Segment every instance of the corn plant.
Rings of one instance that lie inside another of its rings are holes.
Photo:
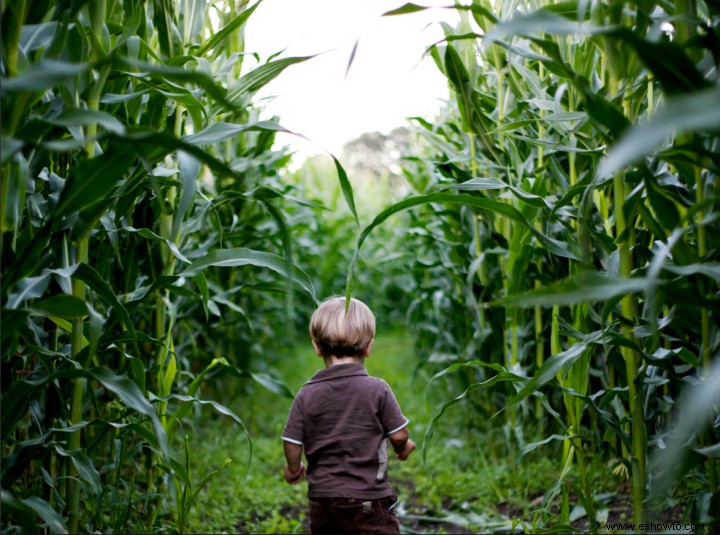
[[[264,61],[244,49],[244,26],[258,5],[242,1],[130,1],[31,2],[21,1],[2,3],[2,441],[2,527],[37,532],[42,526],[56,532],[184,530],[194,495],[213,475],[192,479],[191,458],[177,432],[197,408],[210,406],[246,434],[242,420],[223,404],[200,397],[208,379],[224,372],[238,381],[254,380],[285,395],[291,394],[257,365],[263,339],[277,339],[278,331],[259,314],[267,306],[283,315],[293,310],[293,294],[299,288],[308,304],[316,301],[312,280],[294,264],[287,222],[274,205],[284,196],[277,175],[290,156],[271,149],[275,133],[283,128],[274,120],[263,120],[252,98],[263,85],[306,57]]]
[[[717,351],[717,250],[711,236],[717,234],[718,109],[718,11],[715,3],[524,3],[475,0],[470,6],[455,6],[462,14],[459,28],[445,27],[446,40],[427,49],[448,81],[453,99],[442,121],[416,121],[427,142],[422,156],[409,159],[406,171],[418,193],[381,212],[361,233],[348,276],[348,293],[353,290],[355,265],[373,229],[398,212],[425,205],[417,226],[435,239],[409,232],[410,246],[421,253],[413,267],[419,301],[417,316],[434,318],[414,325],[431,344],[430,351],[456,361],[439,369],[431,381],[456,375],[462,390],[438,408],[426,433],[425,448],[448,409],[467,399],[487,417],[505,412],[510,447],[526,452],[555,440],[564,444],[560,481],[573,489],[585,507],[592,531],[598,531],[594,510],[592,458],[607,451],[616,458],[615,473],[631,477],[635,521],[648,519],[648,489],[659,476],[648,472],[649,452],[660,450],[666,436],[698,437],[704,504],[717,499],[716,425],[694,418],[695,428],[672,431],[674,405],[685,385],[707,377],[709,393],[714,391],[709,367]],[[437,331],[439,317],[448,312],[453,330]],[[425,8],[408,4],[386,15],[401,15]],[[539,431],[557,431],[529,444],[524,437]],[[580,484],[568,480],[568,466],[575,464]],[[549,424],[533,425],[548,414],[556,415]],[[702,415],[714,412],[706,395]],[[703,518],[718,521],[706,504]],[[430,303],[427,284],[435,289]]]

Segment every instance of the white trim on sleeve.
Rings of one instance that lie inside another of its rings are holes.
[[[401,430],[406,427],[409,423],[409,421],[406,417],[406,421],[402,425],[397,428],[386,433],[386,435],[390,435],[396,432]]]
[[[303,445],[303,442],[283,436],[281,436],[281,439],[285,441],[299,445]]]

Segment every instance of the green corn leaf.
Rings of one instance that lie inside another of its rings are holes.
[[[27,184],[29,176],[29,165],[27,160],[22,154],[18,154],[10,163],[3,172],[3,181],[0,187],[2,196],[1,206],[3,211],[0,221],[0,232],[16,232],[22,222],[23,213],[26,197]]]
[[[8,347],[7,343],[12,337],[16,335],[18,331],[27,320],[29,316],[29,311],[20,309],[10,309],[2,308],[0,312],[2,319],[2,328],[0,331],[0,340],[2,340],[3,352]]]
[[[176,459],[171,457],[167,460],[167,464],[159,464],[158,466],[166,472],[166,473],[171,474],[179,479],[185,487],[192,487],[192,482],[190,476],[186,467]]]
[[[536,306],[568,305],[601,301],[624,295],[646,291],[648,282],[642,278],[632,278],[628,279],[592,271],[586,271],[565,279],[521,294],[511,295],[491,302],[488,306],[509,306],[525,308]]]
[[[169,358],[169,362],[163,374],[162,390],[160,391],[160,397],[168,395],[171,391],[175,378],[177,370],[177,366],[176,359],[174,354],[170,354]]]
[[[576,437],[578,435],[562,435],[554,434],[542,440],[524,445],[522,448],[520,458],[541,446],[549,443],[555,440],[570,440]]]
[[[104,154],[98,157],[85,160],[73,168],[53,214],[55,218],[80,210],[104,199],[112,192],[134,159],[131,147],[127,145],[120,146],[113,143]]]
[[[81,263],[73,273],[72,277],[83,281],[91,290],[95,292],[102,301],[116,312],[127,329],[134,342],[137,355],[141,354],[137,346],[137,337],[133,323],[126,309],[114,293],[112,288],[95,269],[85,263]]]
[[[289,399],[293,399],[294,395],[293,393],[284,382],[278,380],[265,373],[253,372],[248,372],[249,376],[256,382],[268,390],[276,394]]]
[[[189,413],[194,403],[194,399],[201,384],[209,372],[218,366],[232,367],[225,358],[215,358],[209,365],[196,376],[186,390],[186,394],[192,397],[193,399],[183,401],[168,422],[168,433],[170,434],[179,421]]]
[[[182,189],[181,196],[173,216],[172,243],[179,243],[180,231],[183,221],[195,198],[196,193],[197,181],[200,174],[201,168],[197,159],[189,155],[183,151],[178,151],[178,156],[179,172],[182,185]]]
[[[527,381],[527,379],[509,372],[501,372],[491,378],[481,383],[474,383],[467,387],[463,393],[452,399],[444,403],[440,410],[429,423],[425,433],[423,447],[423,462],[426,463],[426,456],[430,442],[439,423],[445,413],[451,408],[463,401],[468,394],[475,390],[488,387],[501,382],[520,382]]]
[[[13,155],[23,148],[25,143],[21,140],[16,139],[9,136],[4,135],[0,140],[0,164],[4,165]]]
[[[583,95],[587,112],[591,119],[598,124],[606,127],[609,131],[608,139],[613,140],[623,134],[630,126],[630,122],[620,110],[609,101],[599,95],[584,81],[577,80],[576,83]]]
[[[52,533],[59,533],[61,534],[68,533],[68,529],[62,516],[45,500],[37,496],[32,496],[21,501],[27,506],[44,521],[51,534]]]
[[[715,458],[720,458],[720,444],[716,444],[716,445],[708,447],[700,448],[695,448],[694,451],[701,455],[708,457]]]
[[[545,361],[541,367],[516,395],[508,401],[508,405],[513,405],[518,403],[527,398],[544,385],[555,378],[560,370],[564,368],[568,368],[580,358],[585,352],[589,344],[600,339],[601,333],[595,333],[592,336],[581,342],[575,344],[565,351],[554,355]]]
[[[21,303],[27,300],[40,298],[45,291],[52,275],[50,271],[45,271],[42,275],[34,277],[28,277],[20,281],[16,286],[13,293],[10,294],[7,304],[8,309],[15,309],[19,307]],[[5,318],[3,315],[3,322],[5,325]]]
[[[680,215],[678,210],[678,206],[659,185],[654,177],[646,175],[644,181],[646,185],[646,191],[649,200],[657,219],[664,229],[670,231],[678,227],[680,220]],[[662,238],[664,233],[662,230],[658,232],[653,232],[657,238]]]
[[[0,93],[14,92],[44,91],[52,88],[65,81],[85,73],[89,71],[92,66],[88,63],[80,63],[62,62],[53,60],[45,59],[32,64],[29,68],[18,75],[10,78],[4,78]]]
[[[663,437],[665,448],[657,449],[651,459],[650,465],[655,474],[650,491],[650,498],[657,499],[664,497],[671,487],[692,465],[684,462],[691,450],[687,445],[693,443],[706,427],[710,425],[715,417],[717,404],[720,403],[720,356],[716,354],[711,365],[705,370],[702,378],[685,387],[677,406],[678,416],[673,422]]]
[[[366,227],[362,231],[358,239],[355,253],[349,265],[346,283],[346,301],[349,301],[354,284],[355,271],[362,245],[373,229],[381,224],[394,214],[421,205],[431,203],[446,203],[464,205],[478,210],[505,216],[529,230],[552,253],[562,257],[574,258],[567,245],[544,235],[531,225],[519,211],[509,204],[491,199],[475,197],[467,195],[461,195],[442,193],[433,193],[405,199],[391,206],[376,216],[374,220]]]
[[[39,497],[35,496],[21,500],[16,497],[4,487],[0,492],[2,506],[3,510],[3,517],[6,514],[14,519],[25,533],[39,533],[41,530],[36,521],[35,514],[45,522],[51,533],[57,533],[64,534],[68,533],[68,529],[62,517],[52,508],[48,502]]]
[[[437,379],[455,371],[458,369],[468,367],[472,368],[477,367],[484,367],[492,369],[498,372],[508,371],[498,364],[490,363],[480,360],[473,360],[471,361],[455,363],[448,367],[434,374],[428,381],[428,386]]]
[[[265,208],[278,225],[282,242],[284,247],[284,252],[289,271],[292,269],[293,261],[293,249],[290,234],[287,223],[283,214],[278,210],[269,201],[263,201]],[[286,290],[286,317],[291,320],[294,307],[292,287],[292,282],[289,276],[286,280],[287,287]]]
[[[80,319],[88,315],[88,311],[84,301],[72,295],[56,295],[40,301],[35,302],[29,309],[32,315],[48,316],[52,316],[70,320]]]
[[[608,35],[621,40],[630,45],[637,53],[643,62],[661,85],[665,93],[669,95],[684,95],[705,89],[712,86],[697,69],[694,63],[687,55],[682,45],[676,42],[662,41],[652,42],[644,39],[636,33],[626,28],[616,28],[609,31]]]
[[[184,263],[189,264],[192,262],[184,256],[179,250],[176,244],[172,241],[166,238],[161,237],[152,231],[146,228],[142,228],[138,229],[131,226],[125,226],[115,231],[125,231],[133,233],[136,233],[143,238],[161,241],[167,245],[171,253],[179,260]]]
[[[104,317],[96,311],[94,309],[91,302],[87,302],[86,305],[88,311],[87,330],[87,337],[88,347],[87,354],[82,363],[83,366],[87,366],[95,355],[102,332],[106,322]]]
[[[239,177],[238,173],[226,164],[207,152],[192,144],[165,133],[138,131],[129,131],[124,137],[120,138],[113,135],[109,136],[112,142],[121,145],[127,150],[131,149],[137,153],[143,155],[149,163],[153,164],[159,161],[172,152],[181,150],[196,158],[207,165],[218,177]]]
[[[170,457],[169,452],[167,439],[167,435],[158,417],[156,412],[148,400],[146,399],[138,385],[130,380],[126,377],[116,375],[107,368],[99,367],[94,367],[87,370],[87,374],[102,384],[110,391],[117,395],[126,406],[148,417],[152,421],[156,436],[161,449],[165,456]]]
[[[663,269],[671,273],[685,277],[700,274],[704,275],[716,281],[720,282],[720,263],[716,262],[707,262],[702,264],[678,265],[667,264],[663,266]]]
[[[89,484],[94,496],[98,498],[102,496],[102,485],[100,475],[87,454],[84,450],[78,450],[70,451],[66,450],[60,446],[56,445],[55,449],[62,457],[70,457],[80,477]]]
[[[181,67],[170,66],[134,60],[126,57],[117,56],[113,58],[117,63],[118,68],[127,68],[131,70],[123,74],[140,78],[145,78],[150,74],[166,82],[172,82],[180,84],[194,84],[198,86],[214,100],[229,111],[240,111],[240,109],[228,99],[227,90],[219,85],[210,77],[199,71],[187,70]]]
[[[252,461],[253,451],[253,444],[250,434],[241,418],[235,414],[232,410],[219,403],[212,400],[204,400],[198,399],[192,396],[176,394],[170,394],[158,400],[163,401],[174,399],[185,402],[189,402],[196,403],[200,405],[209,405],[215,409],[218,412],[231,418],[240,426],[248,441],[249,448],[248,463],[246,470],[246,474]]]
[[[338,160],[333,156],[332,156],[337,172],[341,187],[342,192],[348,206],[358,227],[360,225],[354,201],[353,189],[351,184],[344,169]]]
[[[245,9],[230,21],[230,22],[217,32],[213,33],[211,38],[206,41],[203,45],[193,52],[195,56],[203,57],[210,50],[225,42],[230,35],[241,27],[249,18],[262,1],[260,0],[251,6]]]
[[[209,290],[206,278],[202,272],[200,272],[193,278],[198,288],[205,313],[206,321],[209,317],[208,303],[209,301]]]
[[[216,143],[232,138],[243,132],[250,131],[263,131],[282,132],[293,133],[277,123],[272,121],[257,121],[259,122],[238,125],[220,122],[214,123],[204,130],[196,134],[185,136],[182,140],[193,145],[200,145]]]
[[[699,132],[716,129],[720,123],[720,90],[714,88],[668,99],[665,105],[646,123],[634,127],[618,140],[609,150],[606,159],[601,162],[596,174],[598,178],[606,178],[649,155],[671,136],[686,132]]]
[[[239,99],[251,96],[268,83],[274,79],[288,67],[308,60],[316,56],[295,57],[285,58],[269,62],[254,69],[240,78],[229,90],[228,97],[231,102],[235,102]]]
[[[430,7],[426,7],[411,3],[407,3],[402,6],[393,10],[383,13],[382,17],[383,16],[391,16],[400,15],[419,12],[424,10],[431,9]]]
[[[26,53],[47,47],[51,43],[59,24],[58,22],[54,21],[38,24],[25,24],[22,29],[20,40],[20,45]]]
[[[178,275],[189,277],[193,277],[201,271],[211,266],[224,267],[235,267],[249,265],[268,268],[291,279],[296,285],[305,291],[317,302],[315,291],[312,282],[306,273],[294,264],[289,270],[287,260],[275,254],[243,248],[235,248],[214,251],[196,260],[182,272]]]
[[[123,135],[125,132],[125,125],[114,116],[106,112],[94,110],[66,107],[59,115],[49,118],[43,118],[43,121],[53,125],[67,128],[70,127],[85,127],[95,124],[103,127],[108,131],[118,135]]]
[[[232,463],[232,459],[226,458],[218,467],[211,471],[206,474],[197,484],[194,489],[192,493],[193,497],[196,497],[204,488],[210,481],[213,478],[220,472],[229,464]]]
[[[493,178],[476,178],[457,184],[442,185],[441,188],[465,191],[476,191],[500,189],[508,189],[512,192],[514,196],[527,205],[537,208],[548,208],[552,209],[553,206],[541,196],[530,193],[505,183],[501,180]]]
[[[178,281],[180,277],[177,275],[161,275],[150,285],[137,288],[128,297],[128,301],[126,304],[126,308],[130,310],[140,305],[144,300],[150,296],[151,298],[155,292],[171,286]]]
[[[483,47],[488,46],[502,37],[542,35],[544,34],[588,36],[595,32],[604,30],[600,28],[591,28],[577,23],[546,9],[540,9],[528,14],[520,15],[506,21],[499,22],[487,32],[482,41]]]

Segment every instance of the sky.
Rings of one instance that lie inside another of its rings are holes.
[[[343,144],[365,132],[378,131],[386,133],[398,126],[407,125],[406,116],[432,117],[447,97],[447,83],[429,56],[422,56],[429,45],[442,39],[441,19],[456,25],[459,16],[453,9],[431,9],[407,15],[384,17],[380,15],[405,4],[406,0],[263,0],[246,25],[246,51],[259,53],[262,63],[275,53],[283,51],[279,57],[318,55],[308,61],[290,66],[258,93],[258,98],[264,99],[265,118],[276,113],[284,127],[307,137],[309,141],[287,134],[277,135],[276,146],[288,146],[301,157],[327,151],[339,157]],[[452,1],[427,0],[419,3],[425,6],[452,5]],[[346,70],[356,41],[358,49],[346,78]]]

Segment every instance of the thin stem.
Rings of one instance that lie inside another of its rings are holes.
[[[77,468],[71,462],[68,466],[68,493],[69,529],[70,533],[78,533],[79,519],[79,508],[80,486]],[[73,425],[82,422],[83,397],[85,385],[85,378],[75,378],[71,384],[71,407],[69,424]],[[71,351],[76,363],[79,359],[79,354],[83,348],[83,319],[77,319],[72,321],[71,344]],[[89,243],[87,238],[78,241],[76,245],[77,253],[76,263],[87,262],[88,258]],[[81,443],[81,430],[79,429],[70,434],[68,441],[68,449],[72,452],[80,449]],[[72,285],[73,291],[73,296],[84,301],[86,288],[85,283],[77,279],[73,279]]]
[[[621,347],[621,353],[625,362],[628,387],[628,392],[631,420],[631,438],[632,448],[631,459],[633,488],[632,492],[635,517],[637,523],[644,523],[645,513],[644,503],[645,491],[645,442],[644,413],[641,393],[637,385],[639,361],[636,351],[627,347]],[[620,275],[625,278],[631,277],[632,263],[628,242],[628,233],[623,206],[625,199],[625,185],[621,174],[616,174],[614,178],[615,211],[617,236],[620,261]],[[631,298],[628,294],[621,300],[622,324],[622,330],[623,336],[630,340],[634,339],[630,322],[634,316],[633,303]]]

